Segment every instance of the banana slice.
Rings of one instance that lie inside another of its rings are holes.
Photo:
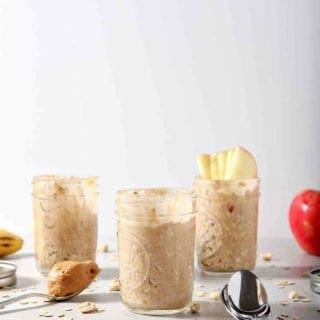
[[[218,160],[219,172],[219,179],[222,180],[224,179],[225,172],[227,167],[226,165],[228,150],[224,151],[222,151],[217,153]]]

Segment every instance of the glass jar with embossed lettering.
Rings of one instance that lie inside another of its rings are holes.
[[[218,275],[227,274],[243,269],[250,270],[254,268],[256,262],[257,246],[257,229],[259,197],[259,179],[233,180],[214,180],[197,177],[194,182],[194,187],[196,194],[197,224],[196,229],[196,247],[198,264],[203,273],[211,275]]]
[[[176,189],[166,189],[144,189],[124,190],[117,192],[116,200],[117,230],[119,262],[119,274],[121,290],[121,299],[128,309],[136,313],[158,315],[172,314],[182,312],[192,300],[194,271],[195,214],[195,201],[192,190]]]
[[[33,180],[33,205],[34,225],[35,255],[37,267],[41,274],[45,277],[56,262],[60,261],[71,260],[81,261],[90,260],[95,260],[96,255],[97,235],[98,197],[98,178],[94,176],[71,176],[44,175],[40,176],[35,176]]]

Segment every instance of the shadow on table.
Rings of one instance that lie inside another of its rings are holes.
[[[35,309],[43,308],[46,306],[51,305],[55,302],[46,302],[44,303],[30,306],[32,305],[28,304],[28,305],[23,307],[19,306],[19,308],[15,308],[7,310],[5,309],[0,309],[0,317],[3,315],[13,313],[17,313]]]
[[[119,272],[118,268],[110,267],[105,267],[107,268],[102,268],[100,273],[98,277],[99,280],[111,280],[119,277]]]
[[[106,292],[104,293],[84,293],[79,295],[75,297],[71,300],[68,302],[73,303],[80,303],[88,301],[94,301],[94,303],[116,303],[121,301],[120,296],[120,292]]]
[[[13,261],[29,258],[34,257],[34,253],[15,253],[14,255],[6,257],[5,259],[6,261],[15,262]]]

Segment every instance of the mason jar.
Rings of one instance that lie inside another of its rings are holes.
[[[257,251],[257,228],[259,196],[259,179],[237,180],[214,180],[197,177],[194,182],[194,187],[196,194],[197,224],[196,229],[196,246],[198,266],[205,274],[228,273],[243,269],[251,270],[255,267]]]
[[[195,210],[194,194],[191,190],[177,189],[137,189],[133,190],[124,190],[117,192],[116,199],[117,229],[119,264],[119,274],[121,290],[121,299],[128,309],[136,313],[158,315],[172,314],[182,312],[192,300],[194,273]]]
[[[77,261],[94,260],[96,256],[97,234],[98,196],[98,181],[97,177],[89,176],[36,176],[33,179],[33,203],[35,255],[37,267],[42,275],[46,275],[57,261],[73,260]]]

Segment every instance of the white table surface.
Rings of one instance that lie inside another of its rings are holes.
[[[320,265],[320,257],[312,256],[305,253],[298,247],[293,240],[260,240],[258,252],[273,252],[272,261],[266,262],[259,258],[254,272],[261,278],[267,290],[273,315],[288,314],[290,319],[296,318],[309,320],[320,319],[320,295],[312,292],[310,288],[309,279],[302,277],[302,273],[306,270]],[[138,315],[128,312],[121,302],[119,292],[109,292],[108,287],[111,280],[117,277],[118,272],[115,248],[115,241],[109,240],[110,249],[109,253],[98,253],[98,262],[102,270],[97,281],[81,294],[69,301],[54,303],[45,303],[40,299],[36,302],[22,305],[17,302],[0,310],[0,319],[8,320],[61,319],[57,315],[64,313],[75,320],[106,319],[118,320],[135,319],[155,319],[155,317]],[[45,292],[46,284],[45,278],[41,277],[35,268],[34,257],[32,251],[32,241],[27,239],[25,247],[18,253],[6,258],[6,260],[16,263],[18,267],[18,283],[10,289],[0,289],[0,301],[5,294],[11,297],[28,292]],[[201,308],[199,314],[191,314],[186,312],[181,314],[162,318],[169,319],[231,319],[222,303],[209,299],[209,294],[215,289],[223,287],[228,279],[211,277],[200,274],[197,269],[195,283],[204,285],[204,287],[195,287],[194,301],[200,304]],[[85,301],[91,301],[96,303],[97,307],[106,310],[101,312],[90,314],[81,314],[77,309],[77,304]],[[294,290],[312,300],[310,302],[294,302],[288,299],[288,293]],[[278,290],[275,283],[280,280],[289,280],[294,281],[295,285],[290,285]],[[43,318],[38,315],[41,310],[49,311],[54,316],[49,318]],[[279,299],[288,300],[288,305],[279,305]],[[197,297],[196,293],[202,291],[206,292],[205,297]],[[67,308],[72,308],[71,312],[63,310]],[[19,289],[26,290],[21,292],[15,292]],[[291,269],[286,269],[287,265]]]

